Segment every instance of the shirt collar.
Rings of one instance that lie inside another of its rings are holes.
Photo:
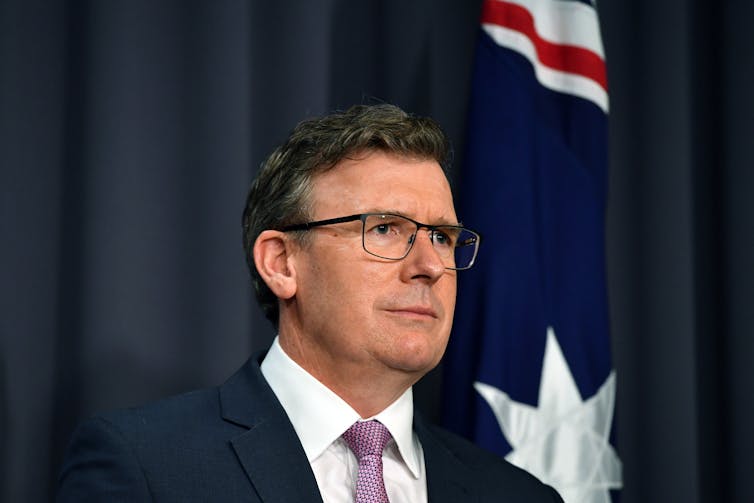
[[[420,475],[420,463],[421,463],[418,437],[413,433],[413,401],[412,388],[408,388],[400,397],[385,409],[372,418],[377,420],[387,427],[394,439],[402,458],[414,477],[418,479]]]
[[[294,361],[285,353],[276,337],[261,365],[261,371],[286,412],[301,442],[307,458],[311,462],[318,457],[354,423],[362,418],[353,408]],[[412,390],[410,387],[394,402],[378,414],[370,418],[378,420],[388,428],[404,461],[414,477],[418,479],[420,472],[420,454],[417,437],[413,433],[412,427],[413,417],[413,401]]]

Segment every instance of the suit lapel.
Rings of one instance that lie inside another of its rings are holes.
[[[322,502],[315,478],[300,442],[284,410],[262,376],[259,364],[263,355],[258,355],[249,360],[246,365],[220,388],[222,416],[227,421],[250,429],[230,441],[244,471],[264,503],[286,502]]]
[[[322,499],[312,470],[296,434],[284,410],[262,375],[259,364],[264,355],[255,356],[220,388],[221,413],[224,420],[249,429],[230,441],[243,469],[262,501],[266,503],[309,502],[321,503]],[[430,503],[441,503],[474,502],[479,498],[474,488],[470,471],[444,444],[417,414],[413,425],[423,447],[427,475],[428,499]]]
[[[415,416],[414,427],[422,445],[424,453],[428,491],[428,503],[474,502],[478,499],[472,480],[472,475],[468,467],[462,463],[446,447],[424,422],[421,417]]]

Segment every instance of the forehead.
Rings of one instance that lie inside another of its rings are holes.
[[[449,183],[439,164],[432,159],[419,159],[376,151],[357,154],[343,160],[329,170],[319,174],[313,179],[312,198],[312,208],[317,219],[330,218],[350,214],[374,211],[396,211],[419,220],[424,219],[428,222],[457,222]]]

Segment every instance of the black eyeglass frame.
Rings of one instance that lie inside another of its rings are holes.
[[[432,225],[419,222],[403,215],[390,213],[374,212],[346,216],[285,226],[278,230],[282,232],[307,231],[317,227],[360,220],[362,223],[362,248],[369,254],[383,259],[396,261],[404,259],[410,252],[416,240],[416,232],[410,237],[409,245],[404,255],[398,258],[388,257],[382,256],[368,250],[365,243],[366,219],[370,216],[388,216],[402,218],[411,222],[417,226],[417,232],[422,228],[426,228],[430,233],[430,238],[432,238],[434,233],[444,228],[452,228],[466,231],[472,234],[475,239],[474,243],[475,249],[468,266],[460,268],[444,266],[448,270],[468,270],[473,266],[478,252],[482,237],[480,233],[459,225],[445,224]],[[461,244],[466,245],[462,243],[457,243],[456,248]]]

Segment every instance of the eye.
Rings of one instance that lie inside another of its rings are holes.
[[[385,235],[389,233],[391,229],[391,224],[389,223],[383,223],[378,225],[377,225],[373,228],[373,232],[377,233],[378,234]]]
[[[453,247],[457,236],[452,232],[450,232],[446,229],[435,229],[433,233],[433,240],[435,244],[444,247]]]
[[[375,215],[368,220],[367,232],[376,236],[391,236],[400,235],[402,232],[402,225],[398,218],[384,215]]]

